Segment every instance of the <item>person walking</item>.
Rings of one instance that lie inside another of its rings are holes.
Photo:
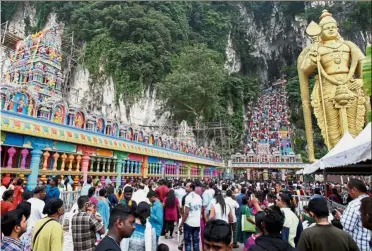
[[[22,210],[14,210],[4,214],[4,215],[1,219],[1,232],[5,235],[1,240],[1,251],[23,251],[23,247],[22,243],[20,239],[22,235],[26,232],[27,226],[27,219]]]
[[[164,219],[163,220],[164,215],[164,211],[163,206],[159,199],[157,198],[157,194],[154,190],[150,190],[147,196],[149,200],[152,204],[151,211],[151,213],[149,221],[156,231],[156,246],[158,245],[158,241],[162,231]]]
[[[89,212],[94,211],[92,207],[93,203],[90,201],[88,196],[79,196],[77,203],[79,208],[79,212],[72,217],[71,226],[74,251],[94,251],[95,249],[96,237],[96,233],[104,234],[104,226],[101,219],[97,219],[97,218]]]
[[[101,188],[103,189],[99,190],[99,197],[97,198],[98,202],[97,207],[97,211],[100,215],[102,218],[104,226],[104,230],[106,231],[108,229],[110,213],[110,209],[109,202],[106,197],[106,190],[105,188]]]
[[[227,203],[226,205],[225,199],[222,194],[221,190],[216,190],[216,192],[214,198],[211,202],[210,219],[218,219],[223,220],[227,223],[229,223],[233,221],[233,217],[231,211],[231,209]]]
[[[137,205],[136,201],[132,200],[133,192],[133,188],[129,185],[124,188],[124,196],[120,202],[118,203],[126,205],[131,208],[133,212],[135,212]]]
[[[239,207],[239,203],[238,205],[237,201],[232,198],[233,193],[232,190],[227,190],[226,194],[225,203],[228,205],[231,210],[232,218],[232,222],[230,222],[231,228],[232,228],[233,238],[233,248],[238,248],[239,246],[237,243],[237,224],[236,209],[240,208]]]
[[[90,202],[91,202],[97,206],[98,206],[98,201],[96,197],[95,196],[95,189],[94,187],[90,187],[88,191],[88,196],[90,200]]]
[[[4,199],[0,202],[1,208],[1,216],[6,215],[4,214],[15,209],[16,207],[14,203],[14,190],[6,190],[3,194],[2,199]]]
[[[24,183],[23,179],[19,178],[17,180],[16,186],[14,188],[14,200],[13,202],[15,206],[16,206],[23,201],[23,196],[22,196],[24,192],[23,181]]]
[[[21,240],[23,244],[24,248],[24,251],[30,251],[31,249],[31,244],[35,223],[46,216],[43,212],[45,205],[44,199],[46,195],[46,191],[44,186],[38,186],[34,189],[33,194],[34,194],[32,198],[28,199],[27,202],[29,202],[31,206],[30,216],[27,221],[27,229],[26,233],[22,235]]]
[[[280,233],[283,228],[284,219],[284,215],[280,209],[276,206],[272,206],[263,210],[265,215],[263,222],[262,227],[264,234],[263,234],[255,239],[255,245],[251,246],[247,251],[296,251],[286,240],[283,240]]]
[[[146,202],[140,202],[137,207],[135,214],[136,218],[135,219],[135,229],[130,238],[125,238],[121,241],[120,245],[122,251],[149,251],[156,250],[156,230],[152,227],[151,223],[147,219],[151,214],[150,205]]]
[[[361,200],[368,197],[366,185],[365,186],[364,182],[358,179],[352,179],[347,183],[348,192],[353,200],[349,203],[342,215],[340,221],[343,227],[343,230],[350,234],[358,246],[361,251],[369,251],[370,249],[369,242],[371,238],[371,235],[369,230],[363,227],[360,210]],[[340,216],[340,212],[336,212],[339,216]]]
[[[85,183],[81,190],[80,194],[81,196],[88,195],[88,192],[89,190],[92,186],[92,181],[93,181],[91,177],[88,177],[87,180],[86,185]]]
[[[132,234],[135,229],[135,218],[134,214],[131,209],[127,205],[119,204],[113,208],[109,220],[108,233],[100,242],[97,246],[95,251],[121,251],[120,244],[123,238],[129,238]]]
[[[247,221],[252,224],[255,224],[255,222],[252,218],[252,214],[251,210],[248,205],[249,200],[248,196],[244,196],[242,200],[242,204],[240,212],[241,213],[240,217],[242,224],[241,222],[242,229],[241,227],[242,235],[242,239],[241,243],[246,243],[247,239],[254,233],[253,229],[251,230],[246,230],[242,223]]]
[[[282,234],[284,240],[288,240],[292,247],[295,247],[295,239],[297,232],[297,228],[299,224],[299,219],[294,212],[294,207],[289,196],[286,194],[282,193],[277,196],[277,200],[276,203],[283,213],[284,213],[285,219],[283,227]],[[313,199],[318,198],[323,198],[321,197],[316,197]]]
[[[168,193],[166,198],[165,198],[163,203],[165,212],[166,235],[164,238],[169,239],[173,238],[173,234],[175,222],[178,220],[179,210],[179,202],[177,197],[176,197],[173,189],[171,189]]]
[[[48,191],[47,189],[46,200],[48,200],[54,198],[59,198],[60,196],[60,191],[58,187],[58,177],[53,177],[50,181],[50,187]]]
[[[48,216],[39,220],[35,223],[34,232],[32,240],[32,250],[55,251],[63,249],[64,235],[63,229],[59,221],[60,218],[64,213],[63,201],[58,198],[52,198],[47,201],[42,213]]]
[[[184,235],[185,251],[191,251],[193,245],[193,251],[200,251],[199,244],[200,223],[202,204],[202,200],[200,196],[194,192],[196,186],[190,182],[186,186],[186,190],[188,194],[185,199],[185,209],[179,229],[180,232],[184,227]]]
[[[330,250],[347,251],[358,251],[359,249],[355,242],[349,234],[341,230],[330,224],[328,220],[329,212],[327,204],[327,200],[323,198],[315,198],[310,200],[308,205],[311,216],[315,219],[316,224],[315,226],[305,229],[302,233],[298,244],[298,248],[302,251],[326,251]]]

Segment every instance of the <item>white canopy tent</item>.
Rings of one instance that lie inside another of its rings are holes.
[[[349,146],[343,151],[331,156],[324,164],[324,167],[321,167],[321,169],[328,168],[344,166],[354,164],[371,159],[371,123],[369,123],[361,133],[356,137],[353,145]]]
[[[319,169],[323,170],[327,168],[337,167],[349,165],[372,159],[371,158],[371,123],[369,123],[361,133],[354,139],[349,133],[345,133],[343,137],[334,148],[318,161],[310,165],[303,170],[298,172],[300,174],[310,174],[315,172]]]

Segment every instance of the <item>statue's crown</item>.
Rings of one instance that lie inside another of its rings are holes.
[[[337,25],[337,21],[333,18],[332,14],[328,12],[329,11],[325,9],[322,11],[322,15],[320,16],[320,20],[319,24],[322,28],[325,24],[330,23],[336,23]]]

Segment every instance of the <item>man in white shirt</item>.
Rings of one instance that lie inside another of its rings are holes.
[[[33,230],[34,230],[35,222],[47,216],[42,213],[45,205],[44,199],[46,195],[46,188],[43,186],[38,186],[33,190],[34,196],[26,201],[31,204],[31,209],[30,216],[27,221],[27,228],[26,233],[21,236],[20,240],[23,244],[24,246],[30,244],[30,238],[32,238]]]
[[[181,202],[184,195],[186,195],[186,190],[182,187],[182,183],[178,183],[175,187],[175,195],[178,199],[180,203],[179,202],[180,206],[181,207],[182,207],[182,203]]]
[[[141,202],[145,202],[150,203],[147,197],[147,194],[144,189],[145,185],[141,183],[140,183],[138,187],[138,190],[133,193],[132,200],[136,202],[137,204],[137,205]]]
[[[210,213],[211,202],[214,197],[215,191],[213,188],[214,184],[215,183],[211,182],[209,184],[209,188],[207,190],[206,189],[202,195],[203,199],[203,204],[205,215],[205,221],[207,221],[209,213]]]
[[[46,190],[44,186],[38,186],[33,190],[34,195],[32,199],[31,197],[28,201],[31,205],[31,212],[30,217],[29,217],[27,222],[28,224],[28,228],[34,226],[35,222],[47,215],[42,214],[45,203],[43,200],[45,198],[46,194]]]
[[[184,234],[185,250],[191,250],[191,244],[194,251],[199,251],[199,245],[200,223],[202,204],[202,200],[200,196],[194,192],[195,188],[195,184],[190,182],[186,186],[186,191],[190,193],[185,197],[185,211],[180,225],[179,230],[182,231],[182,227],[184,227]]]
[[[233,194],[231,190],[227,190],[226,194],[225,203],[230,207],[232,214],[233,222],[231,223],[230,224],[232,228],[233,234],[233,248],[239,248],[239,246],[237,243],[237,225],[236,223],[237,219],[235,210],[239,208],[239,205],[237,201],[232,198],[232,194]]]
[[[85,184],[81,190],[81,191],[80,195],[83,196],[88,195],[89,188],[92,187],[92,178],[90,177],[87,178],[87,183]]]

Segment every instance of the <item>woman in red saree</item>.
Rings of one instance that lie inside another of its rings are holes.
[[[15,206],[16,206],[22,202],[23,200],[23,199],[22,195],[24,191],[23,184],[23,179],[19,179],[21,178],[17,179],[17,184],[14,189],[14,202],[13,202]]]

